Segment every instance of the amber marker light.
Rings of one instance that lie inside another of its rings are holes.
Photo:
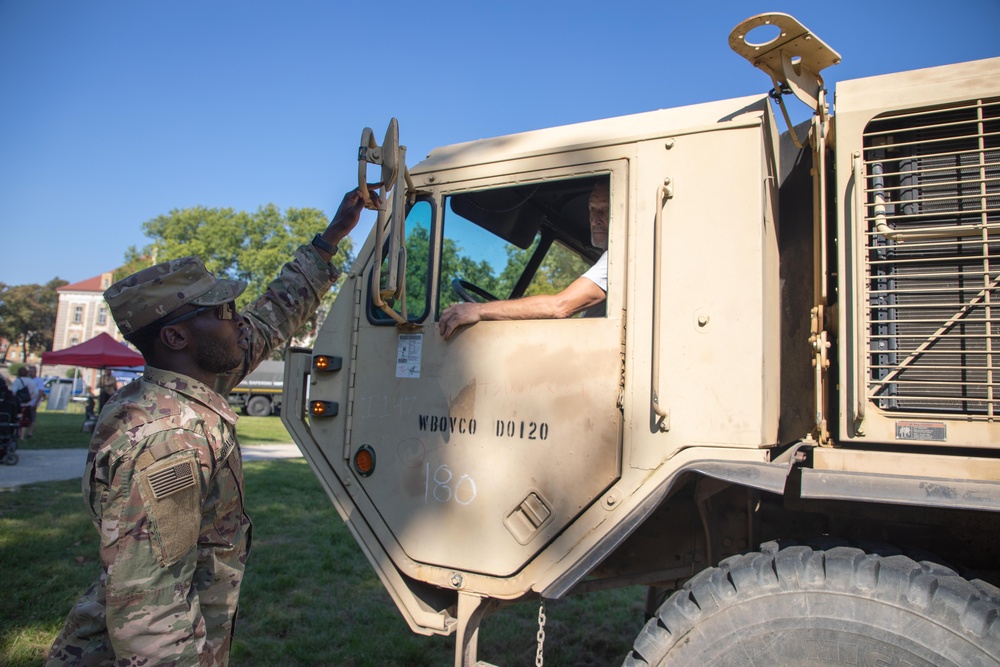
[[[354,456],[354,467],[359,474],[364,477],[370,476],[374,472],[376,458],[374,449],[367,445],[362,445],[356,452]]]
[[[339,407],[338,403],[331,401],[314,400],[310,402],[309,412],[313,417],[333,417],[337,415],[339,411]]]
[[[315,355],[313,358],[313,369],[318,372],[331,372],[340,370],[342,367],[342,358],[337,356],[325,355]]]

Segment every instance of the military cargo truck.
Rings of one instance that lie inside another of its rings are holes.
[[[283,398],[284,362],[275,360],[265,360],[235,387],[231,391],[227,398],[228,402],[232,405],[240,407],[243,414],[254,416],[264,416],[280,414]]]
[[[649,586],[649,619],[624,662],[630,665],[862,664],[897,665],[997,665],[1000,656],[1000,427],[998,421],[1000,270],[1000,58],[842,82],[830,98],[822,74],[840,55],[788,15],[768,13],[740,23],[729,38],[732,47],[771,77],[771,95],[731,99],[446,146],[408,170],[394,121],[380,146],[369,129],[362,134],[358,178],[386,182],[387,201],[312,349],[291,351],[286,361],[284,421],[413,632],[456,635],[456,665],[476,665],[479,624],[500,606],[638,584]],[[478,321],[445,341],[435,327],[445,306],[456,301],[519,297],[557,288],[559,275],[577,276],[603,254],[589,243],[588,196],[598,182],[610,188],[607,297],[604,311],[561,320]],[[791,94],[813,107],[812,120],[787,130]],[[753,37],[765,25],[778,32],[765,40]]]

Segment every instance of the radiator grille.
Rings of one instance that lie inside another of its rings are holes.
[[[868,399],[885,411],[992,418],[997,411],[995,391],[1000,308],[1000,98],[878,116],[867,125],[864,136],[866,274],[868,317],[865,346],[869,350]]]

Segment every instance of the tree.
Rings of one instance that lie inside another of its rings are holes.
[[[49,350],[52,346],[58,302],[57,288],[67,284],[67,281],[56,278],[43,285],[33,284],[17,286],[0,285],[0,334],[21,347],[21,361],[25,362],[29,353]]]
[[[556,294],[564,289],[583,274],[590,266],[581,257],[558,242],[551,245],[521,297],[542,294]],[[506,265],[497,278],[492,279],[496,290],[489,290],[501,298],[509,298],[535,252],[540,239],[536,237],[533,243],[525,250],[512,245],[506,247],[507,261]]]
[[[407,254],[406,263],[405,290],[409,316],[417,315],[423,311],[426,301],[428,274],[430,265],[429,244],[429,233],[427,228],[420,224],[408,231],[406,241]]]
[[[442,242],[439,298],[441,310],[460,300],[451,287],[452,279],[458,277],[479,287],[502,299],[510,297],[538,244],[538,237],[526,250],[507,244],[507,263],[497,276],[493,267],[484,260],[477,262],[463,253],[463,249],[454,239],[444,238]],[[430,234],[426,225],[418,222],[407,230],[406,289],[407,313],[410,318],[420,317],[427,302],[427,287],[430,262]],[[553,242],[522,296],[558,293],[582,275],[589,268],[589,263],[560,243]],[[387,263],[383,258],[382,271],[386,271]],[[389,304],[399,312],[399,304]]]
[[[442,308],[457,301],[458,297],[450,288],[452,278],[459,277],[497,295],[502,284],[493,274],[492,267],[485,261],[476,262],[462,253],[462,248],[452,239],[444,238],[441,253],[441,278],[442,286],[440,298]],[[422,312],[426,301],[426,293],[429,265],[429,230],[420,223],[407,233],[406,292],[408,315],[413,316]]]
[[[172,211],[143,223],[143,231],[153,242],[141,250],[130,248],[126,255],[126,265],[122,271],[123,276],[160,261],[192,255],[200,257],[208,270],[218,277],[245,280],[249,286],[237,303],[241,308],[264,292],[268,284],[278,273],[282,265],[290,259],[296,247],[309,242],[314,234],[326,228],[328,221],[323,211],[310,208],[290,208],[283,212],[271,203],[251,213],[225,208],[196,207]],[[353,259],[353,245],[350,237],[340,241],[340,252],[335,258],[342,273],[346,273]],[[339,288],[339,283],[324,298],[325,304],[331,302]],[[307,334],[315,329],[314,322],[307,326]]]
[[[553,243],[539,267],[538,271],[529,285],[525,292],[525,296],[540,294],[554,294],[563,290],[588,270],[589,264],[578,255],[561,244]]]
[[[127,250],[125,256],[125,263],[113,272],[112,282],[116,282],[122,279],[154,264],[150,257],[143,254],[132,245]]]

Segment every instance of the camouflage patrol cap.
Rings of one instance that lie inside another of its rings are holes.
[[[126,336],[160,320],[166,320],[168,315],[185,305],[190,304],[202,306],[226,303],[235,299],[245,290],[247,283],[241,280],[218,279],[209,272],[198,257],[191,256],[161,263],[135,273],[114,284],[104,292],[104,297],[121,332]]]

